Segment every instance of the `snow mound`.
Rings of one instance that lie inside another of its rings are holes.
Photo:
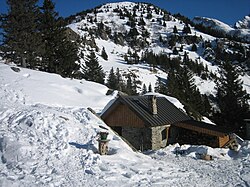
[[[15,186],[13,185],[27,186],[46,185],[50,184],[56,186],[68,184],[70,181],[74,183],[74,175],[82,175],[84,169],[80,162],[85,163],[85,155],[96,150],[95,144],[95,135],[97,132],[98,128],[89,128],[90,124],[89,123],[90,115],[85,109],[73,110],[69,110],[58,108],[53,108],[40,105],[36,105],[31,107],[12,108],[5,111],[1,111],[0,120],[1,125],[0,128],[0,155],[2,159],[0,164],[1,172],[0,181],[3,186]],[[95,159],[98,161],[98,154]],[[82,129],[89,129],[87,131]]]
[[[203,156],[207,155],[211,156],[211,159],[216,160],[229,160],[231,159],[230,152],[232,152],[228,149],[218,148],[212,148],[208,146],[200,145],[184,145],[180,146],[179,144],[173,144],[175,145],[170,145],[167,147],[157,151],[156,150],[154,154],[159,155],[175,155],[176,157],[181,156],[189,157],[195,159],[202,159]]]
[[[248,140],[249,141],[244,141],[242,144],[240,150],[239,148],[239,152],[238,157],[241,158],[248,158],[249,160],[250,156],[250,141]]]
[[[66,79],[56,74],[51,74],[43,72],[31,70],[23,68],[18,68],[19,72],[13,71],[10,66],[0,63],[0,87],[0,98],[7,104],[6,98],[13,103],[25,104],[32,105],[39,103],[41,104],[59,107],[90,107],[98,111],[102,110],[102,109],[115,95],[106,96],[108,89],[106,86],[93,82],[82,80]]]
[[[0,164],[1,175],[0,176],[1,186],[41,186],[45,185],[60,186],[67,186],[70,184],[77,186],[84,183],[83,179],[92,175],[99,175],[106,167],[106,162],[102,163],[103,161],[98,153],[98,147],[97,136],[98,132],[103,131],[103,127],[109,129],[104,123],[86,109],[66,108],[58,108],[41,105],[35,105],[33,106],[25,106],[0,111],[0,155],[1,159]],[[109,156],[131,161],[129,162],[138,161],[138,155],[132,151],[130,147],[125,144],[120,138],[110,131],[109,138],[113,141],[110,143]]]

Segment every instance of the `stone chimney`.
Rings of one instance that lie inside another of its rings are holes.
[[[157,103],[156,100],[157,102],[156,97],[155,95],[149,95],[148,98],[148,107],[151,114],[156,115],[157,115]]]

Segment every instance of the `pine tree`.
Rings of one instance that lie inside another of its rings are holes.
[[[186,66],[187,65],[189,61],[189,57],[186,51],[185,50],[183,58],[183,62]]]
[[[131,28],[127,35],[129,38],[135,40],[136,38],[139,34],[138,30],[135,28]]]
[[[178,33],[177,27],[175,26],[174,26],[173,31],[173,33],[176,33],[174,34]]]
[[[197,45],[194,43],[191,48],[191,51],[197,51]]]
[[[151,82],[148,87],[148,92],[152,92],[152,87]]]
[[[138,25],[141,26],[147,25],[146,24],[143,18],[140,18]]]
[[[191,35],[191,30],[188,24],[185,24],[184,28],[183,29],[183,33],[185,34],[189,34],[190,33]]]
[[[166,86],[161,80],[162,79],[158,78],[155,86],[155,90],[154,88],[155,92],[157,92],[162,94],[166,94],[167,91]]]
[[[187,67],[184,67],[179,69],[176,71],[171,70],[168,75],[168,79],[167,90],[166,89],[167,94],[175,97],[179,99],[185,106],[185,108],[190,116],[192,116],[197,119],[200,119],[201,115],[200,111],[202,111],[203,110],[202,97],[199,91],[194,82],[193,75],[190,70],[189,71]]]
[[[55,4],[50,0],[44,0],[42,8],[41,7],[42,12],[40,30],[42,37],[44,49],[42,56],[43,65],[43,70],[53,73],[57,73],[63,76],[68,77],[73,77],[75,71],[79,70],[79,66],[75,63],[78,59],[78,52],[76,44],[68,40],[66,36],[66,29],[62,20],[62,19],[58,18],[58,14],[55,10]]]
[[[126,88],[126,93],[129,95],[134,95],[132,94],[133,90],[132,91],[133,87],[132,79],[129,73],[127,77]]]
[[[239,74],[236,69],[231,63],[227,62],[226,62],[222,64],[220,72],[221,76],[218,80],[217,85],[217,94],[218,104],[220,111],[219,119],[217,119],[221,125],[225,126],[228,128],[240,133],[241,135],[245,134],[241,131],[244,131],[243,125],[244,123],[243,119],[247,117],[247,113],[249,113],[249,106],[248,104],[249,96],[243,88],[242,84],[244,83],[239,79]]]
[[[83,67],[83,77],[87,80],[96,82],[104,84],[104,79],[105,75],[103,71],[102,66],[100,65],[94,52],[93,51],[87,56],[87,60],[85,61],[85,65]]]
[[[171,36],[168,42],[168,43],[170,47],[174,47],[175,46],[178,39],[177,35],[172,35],[174,36]]]
[[[169,74],[168,72],[167,83],[167,95],[173,96],[177,97],[179,94],[179,84],[176,77],[175,73],[173,69],[170,69]]]
[[[103,59],[107,61],[108,60],[108,56],[106,52],[104,46],[102,49],[101,55]]]
[[[147,88],[144,82],[142,89],[141,95],[143,95],[147,93],[148,91],[147,92]]]
[[[38,0],[7,0],[7,4],[9,8],[9,13],[1,16],[1,27],[3,30],[3,44],[1,48],[4,54],[3,57],[12,61],[18,65],[23,66],[21,67],[35,68],[37,60],[38,52],[38,47],[40,44],[40,39],[38,31],[37,33],[38,28],[38,24],[39,10],[36,4],[37,4]]]
[[[113,67],[112,67],[109,74],[107,81],[107,86],[112,89],[117,90],[118,88],[118,81],[113,69]]]
[[[117,90],[121,91],[125,91],[125,86],[124,82],[122,78],[122,74],[121,76],[120,71],[118,67],[116,70],[116,73],[115,74],[117,81],[118,86],[117,84]]]
[[[207,96],[208,95],[203,94],[205,95],[202,95],[202,101],[203,107],[203,111],[201,111],[201,115],[202,114],[205,116],[209,116],[211,113],[211,108],[212,108]]]
[[[139,94],[137,92],[137,82],[134,77],[132,77],[129,73],[127,76],[126,89],[127,90],[125,90],[128,95],[135,95]]]

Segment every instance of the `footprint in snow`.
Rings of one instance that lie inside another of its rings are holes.
[[[26,73],[28,74],[23,74],[23,77],[27,77],[26,78],[30,77],[30,74]]]
[[[82,89],[75,87],[74,89],[80,94],[82,94]]]

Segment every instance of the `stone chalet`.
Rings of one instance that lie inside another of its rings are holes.
[[[164,97],[157,97],[153,95],[147,96],[123,96],[119,95],[117,99],[105,110],[101,116],[105,123],[109,126],[121,136],[126,139],[129,143],[137,149],[142,151],[151,149],[156,150],[173,143],[186,144],[207,145],[213,147],[223,147],[230,141],[229,133],[212,124],[196,121],[191,118]]]

